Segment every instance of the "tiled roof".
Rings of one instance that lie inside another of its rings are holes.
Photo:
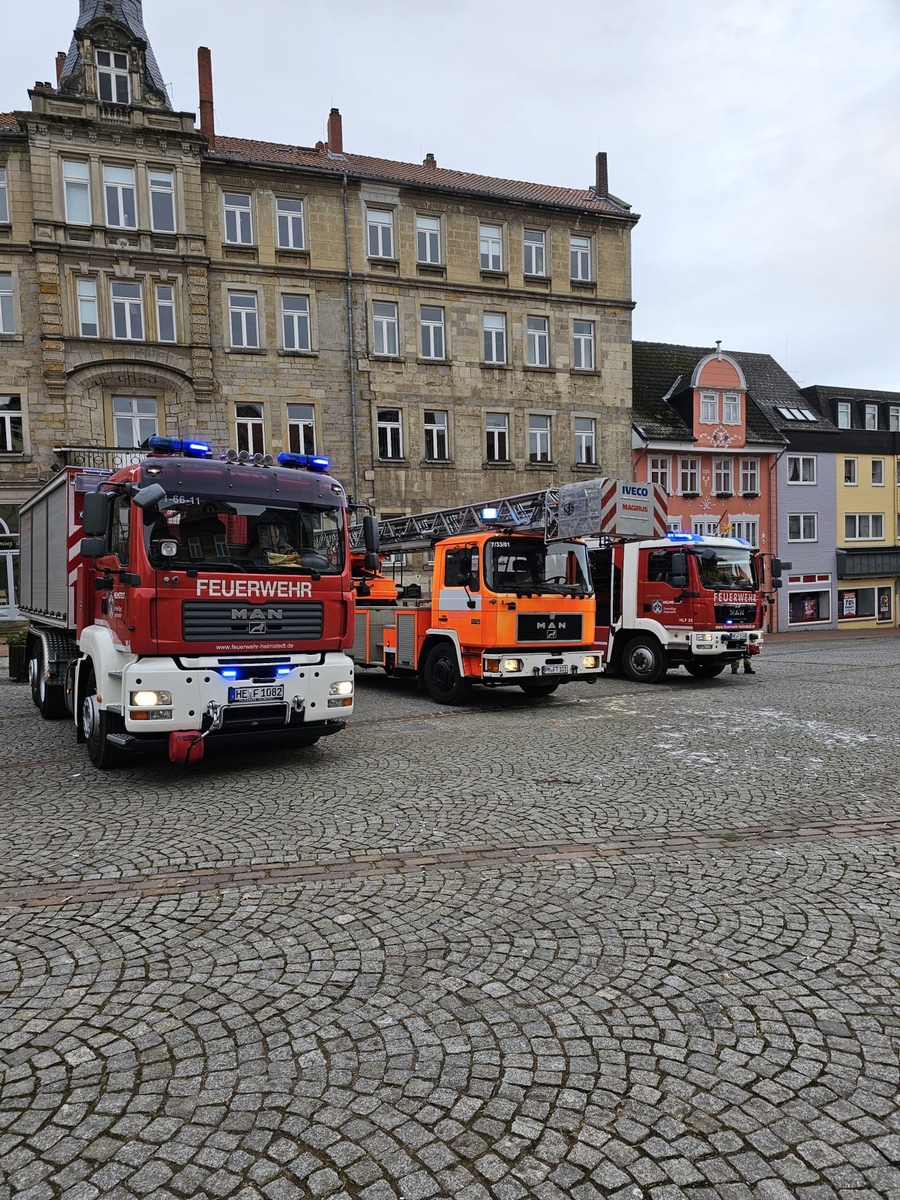
[[[693,439],[692,431],[686,421],[688,410],[683,402],[690,391],[693,370],[702,358],[717,351],[715,347],[695,347],[638,341],[633,343],[633,424],[647,438],[677,440]],[[747,382],[747,441],[752,442],[786,443],[794,434],[835,431],[829,419],[812,409],[798,385],[770,355],[725,350],[740,366]],[[809,410],[816,420],[792,421],[779,412],[778,408]]]
[[[346,172],[354,177],[465,193],[503,200],[510,200],[626,217],[635,222],[638,218],[626,204],[612,197],[601,197],[590,189],[573,189],[486,176],[467,172],[352,154],[336,155],[314,148],[218,136],[208,158],[296,167],[340,175]]]
[[[4,113],[0,112],[0,130],[8,130],[16,132],[24,132],[21,128],[14,113]]]

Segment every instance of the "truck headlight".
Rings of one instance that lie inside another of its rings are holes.
[[[517,673],[523,670],[524,664],[522,660],[513,658],[503,660],[503,673]]]
[[[599,656],[593,655],[588,655],[583,658],[583,669],[589,670],[598,668],[600,665],[600,660]]]
[[[710,632],[697,634],[697,641],[705,643],[713,643],[715,639],[715,635]]]
[[[329,697],[340,697],[351,696],[353,693],[353,683],[350,679],[331,683],[329,689]]]
[[[165,691],[141,690],[130,693],[130,706],[138,708],[154,708],[173,704],[171,692]]]

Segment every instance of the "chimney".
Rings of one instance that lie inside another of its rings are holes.
[[[342,121],[340,113],[338,109],[333,107],[330,111],[327,126],[327,143],[329,152],[336,154],[343,154],[342,133]]]
[[[597,195],[604,198],[609,196],[608,183],[607,152],[598,152],[596,156],[596,181],[595,190]]]
[[[200,114],[200,131],[207,137],[211,150],[215,145],[215,127],[211,55],[210,49],[201,46],[198,50],[198,63]]]
[[[429,152],[423,161],[423,166],[429,168],[436,168],[437,166],[436,160],[434,154]]]
[[[56,58],[56,74],[57,86],[59,86],[62,78],[62,74],[67,55],[65,52],[58,52]]]

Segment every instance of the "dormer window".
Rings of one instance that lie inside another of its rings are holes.
[[[96,54],[98,85],[98,93],[100,100],[108,103],[123,104],[130,104],[130,91],[128,54],[97,49]]]

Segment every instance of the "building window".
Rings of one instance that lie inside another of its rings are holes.
[[[692,520],[692,533],[704,536],[718,536],[720,532],[718,519],[712,520],[707,520],[700,518],[696,518]]]
[[[793,542],[817,542],[817,514],[788,514],[788,541]]]
[[[226,244],[249,245],[253,244],[252,209],[251,195],[224,192],[223,197],[225,240]]]
[[[759,460],[756,458],[746,458],[741,460],[740,464],[741,480],[741,492],[745,494],[759,494]]]
[[[367,209],[368,252],[368,256],[372,258],[386,258],[390,259],[394,258],[393,241],[393,213],[388,210]]]
[[[736,517],[730,522],[731,528],[730,536],[743,539],[750,543],[755,549],[759,547],[759,523],[756,517]]]
[[[445,461],[449,459],[448,442],[448,415],[446,411],[434,410],[424,410],[425,459],[431,461]]]
[[[545,232],[540,230],[525,229],[524,234],[524,274],[531,276],[544,276],[546,272],[545,251]]]
[[[876,618],[880,621],[888,621],[892,620],[891,605],[891,587],[861,587],[861,588],[838,589],[838,619],[871,619]]]
[[[66,223],[91,225],[91,212],[89,178],[89,166],[87,162],[72,160],[63,160],[63,170],[65,215]]]
[[[896,432],[900,431],[900,407],[894,406],[889,407],[889,427],[890,431]]]
[[[727,456],[713,459],[713,489],[716,493],[731,495],[733,491],[733,460]]]
[[[177,341],[176,332],[175,291],[173,284],[157,284],[155,288],[156,303],[157,333],[158,341],[173,343]]]
[[[596,465],[597,460],[596,453],[596,422],[594,418],[574,417],[575,452],[575,465]]]
[[[857,472],[858,460],[855,458],[844,458],[844,476],[843,481],[845,485],[855,486],[857,483]]]
[[[373,305],[373,342],[375,355],[395,357],[398,355],[398,305],[393,302],[381,302],[375,301]]]
[[[12,272],[0,272],[0,334],[15,334],[13,283]]]
[[[444,309],[438,307],[422,306],[420,310],[420,349],[421,357],[425,359],[442,360],[445,356],[444,331]]]
[[[151,229],[156,232],[165,232],[174,233],[176,229],[174,184],[174,172],[150,168],[148,172],[151,216]]]
[[[107,226],[111,228],[137,229],[137,222],[135,179],[134,168],[128,167],[105,165],[103,171]]]
[[[699,458],[693,457],[683,457],[679,459],[679,493],[685,495],[699,495]]]
[[[416,218],[416,231],[417,263],[439,265],[441,261],[440,236],[440,218],[418,214]]]
[[[480,229],[480,262],[481,270],[498,272],[503,270],[503,262],[502,231],[500,226],[481,224]]]
[[[506,351],[506,315],[501,313],[484,313],[483,321],[484,362],[494,364],[505,364],[507,360]]]
[[[723,424],[740,424],[741,420],[741,414],[740,397],[735,394],[725,394],[723,397]]]
[[[314,406],[305,404],[287,404],[289,451],[296,453],[316,454],[316,447]]]
[[[489,413],[485,416],[486,444],[486,460],[490,462],[505,462],[510,461],[509,450],[509,419],[506,413]]]
[[[671,462],[669,457],[665,456],[651,456],[649,460],[649,481],[660,486],[668,493],[670,490],[670,474]]]
[[[594,342],[594,321],[577,320],[573,321],[573,369],[592,371],[595,365]]]
[[[277,244],[279,248],[301,250],[305,248],[305,238],[303,201],[299,199],[283,198],[276,198]]]
[[[107,103],[126,104],[130,103],[130,84],[127,54],[97,49],[96,58],[98,85],[98,95],[100,100]]]
[[[718,422],[718,398],[716,393],[705,393],[701,395],[700,408],[700,422],[704,424],[714,424]]]
[[[845,539],[849,541],[864,540],[884,540],[884,519],[882,513],[845,514]]]
[[[572,280],[581,281],[591,281],[591,239],[587,237],[572,235],[570,239],[570,275]]]
[[[124,448],[138,448],[150,437],[159,434],[157,399],[152,397],[112,396],[112,405],[115,445]]]
[[[547,367],[549,362],[549,326],[547,318],[537,317],[527,317],[527,362],[530,367]]]
[[[236,442],[238,451],[246,451],[251,454],[264,453],[265,449],[264,417],[263,406],[257,403],[237,404],[235,413]]]
[[[21,396],[17,395],[0,395],[0,452],[7,453],[24,453],[24,435]]]
[[[111,282],[111,297],[113,337],[120,340],[144,340],[143,298],[141,285],[136,283]]]
[[[551,462],[551,420],[550,416],[538,414],[529,414],[529,462]]]
[[[230,292],[228,296],[230,320],[231,347],[238,349],[256,349],[260,346],[257,300],[257,295],[253,293]]]
[[[281,310],[283,349],[290,351],[311,351],[311,333],[309,297],[303,296],[281,294]]]
[[[4,167],[0,167],[0,224],[7,224],[10,220],[10,215],[8,192],[7,169]]]
[[[873,486],[884,486],[885,481],[884,472],[884,459],[873,459],[871,462],[871,482]]]
[[[402,426],[400,410],[394,408],[377,410],[377,429],[378,451],[379,458],[383,460],[397,460],[403,458]]]
[[[79,336],[86,338],[95,338],[99,336],[97,284],[94,279],[78,278],[76,286]]]
[[[788,455],[787,462],[787,483],[792,484],[816,484],[816,456]]]
[[[791,592],[789,596],[789,624],[802,624],[826,621],[830,620],[830,604],[831,594],[828,589]]]
[[[878,406],[874,404],[865,404],[865,430],[878,430]]]
[[[851,429],[851,404],[848,402],[838,402],[837,407],[837,424],[839,428]]]

